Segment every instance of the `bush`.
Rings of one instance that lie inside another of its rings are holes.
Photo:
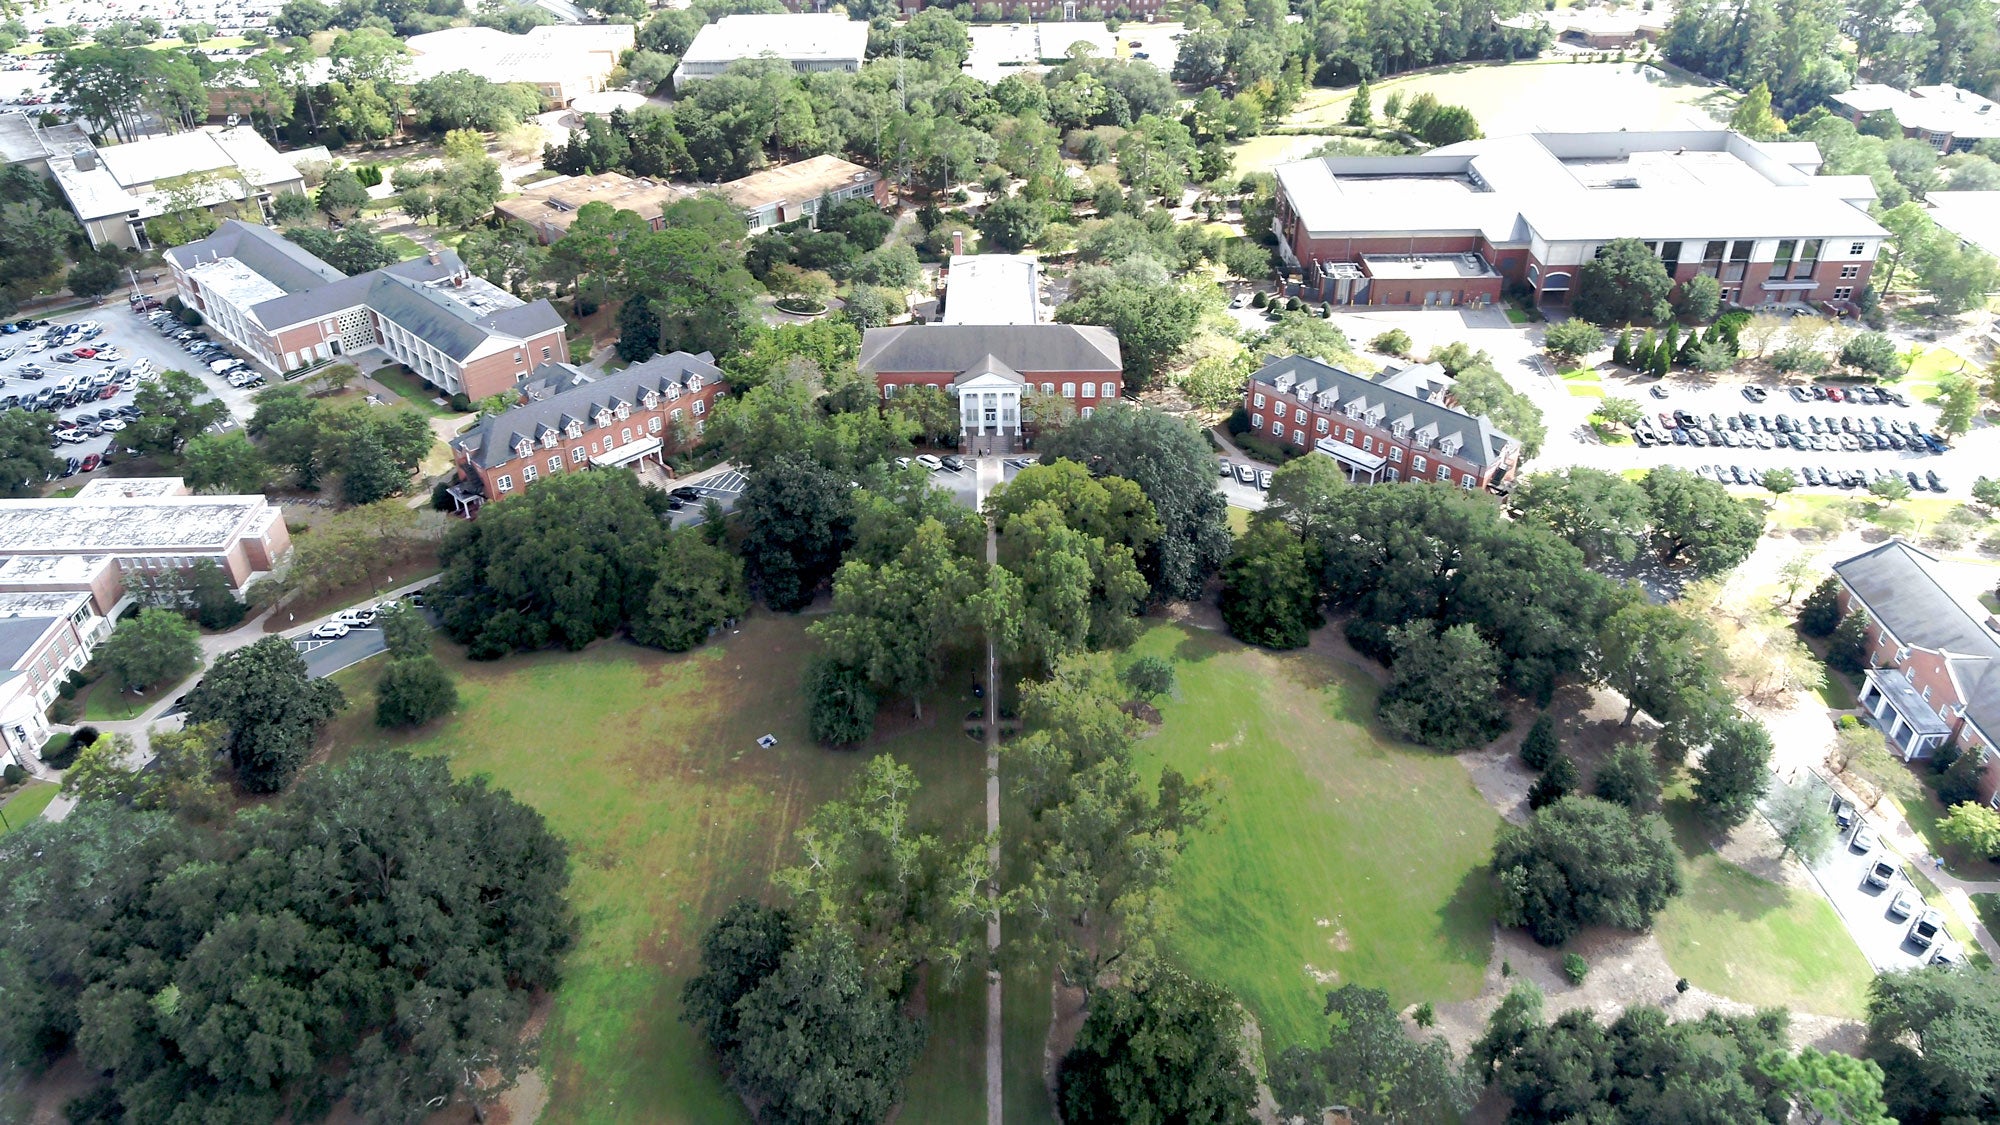
[[[1829,359],[1823,354],[1801,345],[1789,345],[1770,353],[1769,360],[1774,370],[1781,373],[1801,373],[1809,375],[1817,375],[1824,372],[1829,365]]]
[[[26,772],[18,764],[9,762],[5,767],[4,771],[0,771],[0,776],[4,776],[5,782],[9,785],[20,785],[26,777]]]
[[[1905,363],[1891,339],[1882,333],[1874,331],[1859,332],[1848,339],[1841,349],[1840,356],[1842,364],[1886,378],[1899,378],[1904,372]]]
[[[1391,329],[1372,338],[1369,344],[1371,349],[1384,354],[1402,357],[1407,357],[1412,346],[1412,341],[1408,334],[1400,329]]]
[[[1267,295],[1260,290],[1253,294],[1251,301],[1251,307],[1261,309],[1266,307],[1268,303]]]
[[[1545,712],[1536,719],[1523,741],[1520,752],[1523,764],[1539,773],[1546,768],[1560,747],[1554,728],[1552,718]]]
[[[433,656],[425,655],[391,661],[377,688],[376,724],[385,728],[421,726],[448,713],[456,707],[458,700],[455,685],[448,674]]]
[[[433,486],[430,499],[430,504],[433,509],[439,511],[448,511],[454,506],[450,493],[450,483],[442,480]]]
[[[1530,810],[1542,809],[1575,792],[1580,781],[1580,770],[1568,756],[1557,751],[1550,759],[1547,766],[1528,792],[1527,799]]]
[[[449,399],[449,406],[454,412],[465,413],[471,412],[474,408],[471,400],[463,391],[452,393]]]
[[[1229,416],[1226,422],[1226,427],[1231,436],[1240,436],[1250,431],[1250,420],[1248,412],[1243,406],[1238,405]]]
[[[1580,985],[1587,977],[1589,970],[1589,965],[1585,958],[1575,952],[1565,953],[1563,961],[1563,975],[1574,985]]]

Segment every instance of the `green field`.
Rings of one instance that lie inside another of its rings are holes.
[[[925,786],[913,802],[919,816],[953,835],[981,823],[983,756],[954,722],[968,703],[961,688],[926,701],[933,725],[915,727],[899,712],[884,712],[884,726],[899,728],[862,753],[826,752],[808,741],[798,680],[809,646],[800,619],[757,615],[726,640],[680,657],[609,641],[581,653],[539,653],[491,663],[467,663],[452,649],[442,657],[460,681],[462,707],[453,718],[417,737],[384,735],[373,728],[371,687],[381,664],[362,665],[338,676],[354,704],[329,733],[334,757],[385,744],[448,757],[459,774],[483,775],[540,810],[571,847],[571,899],[582,927],[542,1043],[551,1100],[544,1122],[739,1123],[748,1119],[692,1031],[677,1020],[679,989],[695,964],[695,943],[707,922],[738,896],[765,894],[771,869],[798,861],[792,833],[818,804],[841,793],[871,752],[890,751],[914,769]],[[958,997],[927,989],[932,1038],[911,1085],[911,1096],[945,1115],[904,1116],[904,1120],[967,1120],[984,1112],[980,1088],[961,1081],[983,1066],[982,1001],[975,983]],[[1036,1021],[1033,993],[1018,998],[1020,1019]],[[1039,1083],[1038,1049],[1020,1062]],[[755,744],[766,732],[780,740],[770,751]],[[1040,997],[1039,1026],[1047,1030],[1046,989]]]
[[[1372,84],[1373,110],[1379,115],[1388,94],[1399,93],[1405,102],[1426,91],[1442,102],[1470,108],[1487,137],[1541,130],[1713,128],[1728,118],[1735,95],[1671,74],[1650,80],[1637,62],[1580,64],[1551,61],[1507,64],[1457,64],[1380,81]],[[1343,122],[1353,90],[1310,89],[1284,125],[1311,128]]]
[[[1191,971],[1224,984],[1257,1015],[1268,1054],[1324,1037],[1323,993],[1348,981],[1388,989],[1395,1004],[1466,999],[1478,993],[1490,955],[1494,900],[1485,868],[1499,821],[1456,760],[1395,742],[1376,731],[1371,718],[1376,688],[1361,672],[1313,653],[1269,654],[1204,631],[1165,626],[1149,630],[1132,651],[1173,657],[1180,684],[1174,698],[1160,702],[1164,725],[1139,748],[1148,769],[1168,764],[1215,781],[1218,800],[1210,824],[1189,846],[1177,868],[1171,952]]]
[[[8,799],[0,808],[5,815],[5,824],[0,826],[0,833],[17,829],[41,816],[44,810],[59,792],[57,785],[36,781],[27,784]]]
[[[99,679],[89,687],[83,701],[82,718],[87,721],[127,721],[137,718],[148,708],[159,701],[166,693],[179,685],[179,681],[158,686],[149,691],[135,695],[120,691],[108,677]]]
[[[369,373],[369,378],[392,391],[419,410],[430,416],[448,416],[456,413],[434,401],[443,396],[439,391],[399,365],[381,367]]]

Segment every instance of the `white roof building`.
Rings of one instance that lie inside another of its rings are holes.
[[[579,96],[605,90],[607,78],[623,54],[636,46],[636,28],[629,24],[542,25],[518,35],[480,26],[452,27],[404,39],[410,55],[401,60],[398,76],[406,85],[462,69],[496,83],[520,83],[535,86],[549,104],[566,106]],[[219,88],[254,90],[257,84],[235,67],[223,71],[213,84]],[[333,77],[330,59],[317,58],[306,68],[309,82],[322,85]]]
[[[305,179],[293,160],[326,152],[323,148],[307,154],[282,154],[253,129],[242,126],[176,133],[118,145],[81,149],[49,158],[49,169],[95,245],[113,244],[142,249],[151,248],[143,229],[145,220],[165,214],[172,205],[173,181],[205,176],[196,196],[201,207],[254,199],[265,205],[277,192],[303,193]]]
[[[955,254],[949,259],[942,324],[1025,325],[1045,323],[1048,319],[1040,294],[1041,273],[1038,259],[1024,255],[988,254]]]
[[[2000,137],[2000,114],[1994,102],[1974,92],[1948,85],[1914,86],[1908,92],[1877,83],[1861,83],[1830,98],[1857,124],[1870,114],[1886,111],[1894,116],[1906,135],[1925,139],[1941,152],[1968,150],[1981,139]]]
[[[859,71],[866,54],[869,25],[837,13],[729,15],[701,29],[684,55],[674,77],[676,86],[687,80],[714,77],[740,61],[769,57],[785,61],[798,71]]]
[[[1965,244],[1979,248],[1989,254],[2000,257],[2000,191],[1932,191],[1925,199],[1935,224],[1955,235]]]

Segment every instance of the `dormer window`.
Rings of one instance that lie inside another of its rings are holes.
[[[686,382],[688,390],[692,392],[699,392],[703,386],[703,380],[701,376],[692,374],[687,377]]]
[[[526,457],[530,455],[533,449],[532,443],[527,439],[523,437],[515,446],[515,453],[517,457]]]
[[[600,428],[607,426],[611,423],[611,416],[609,411],[600,408],[594,416],[595,425]]]
[[[555,446],[558,436],[553,430],[545,430],[541,436],[540,443],[543,448],[551,448]]]
[[[670,384],[665,389],[666,397],[670,400],[677,399],[682,391],[680,385]]]
[[[580,420],[572,419],[566,426],[564,432],[570,439],[580,438],[584,430],[583,424]]]
[[[659,396],[657,392],[653,391],[647,391],[642,398],[642,404],[645,409],[652,410],[657,408],[659,401]]]
[[[1350,403],[1344,408],[1344,412],[1347,417],[1351,419],[1359,419],[1362,414],[1361,406],[1357,403]]]
[[[630,405],[622,402],[617,407],[614,414],[618,420],[625,420],[629,418],[630,412]]]

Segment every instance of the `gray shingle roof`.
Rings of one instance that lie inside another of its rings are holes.
[[[525,439],[539,447],[545,434],[563,432],[574,420],[587,430],[597,424],[593,420],[600,411],[614,412],[621,403],[641,410],[648,392],[667,400],[723,379],[710,354],[673,353],[656,356],[612,374],[593,378],[568,365],[552,363],[539,366],[521,386],[531,401],[492,417],[454,440],[453,445],[467,452],[476,465],[496,466],[516,457],[519,443]]]
[[[992,356],[1023,375],[1045,372],[1118,372],[1123,368],[1117,335],[1106,327],[1059,324],[1030,325],[912,325],[871,328],[864,333],[858,367],[868,374],[894,373],[963,372]]]
[[[1948,665],[1960,688],[1968,716],[1988,735],[2000,734],[2000,641],[1955,597],[1939,583],[1929,568],[1936,558],[1898,538],[1834,565],[1834,571],[1863,602],[1867,611],[1902,643],[1947,654]]]
[[[1306,356],[1271,358],[1251,377],[1252,381],[1275,387],[1288,375],[1296,386],[1314,383],[1316,394],[1332,396],[1330,409],[1340,411],[1351,403],[1361,404],[1365,415],[1380,411],[1379,426],[1386,428],[1393,422],[1409,421],[1413,433],[1429,433],[1434,447],[1443,447],[1455,436],[1461,445],[1456,454],[1483,468],[1498,462],[1515,440],[1494,427],[1482,416],[1474,416]]]
[[[164,251],[169,260],[184,269],[219,258],[236,258],[290,295],[314,289],[345,279],[346,275],[271,228],[231,219],[224,221],[215,232],[203,239]]]
[[[56,618],[49,616],[12,616],[0,618],[0,669],[11,669],[23,662]]]

